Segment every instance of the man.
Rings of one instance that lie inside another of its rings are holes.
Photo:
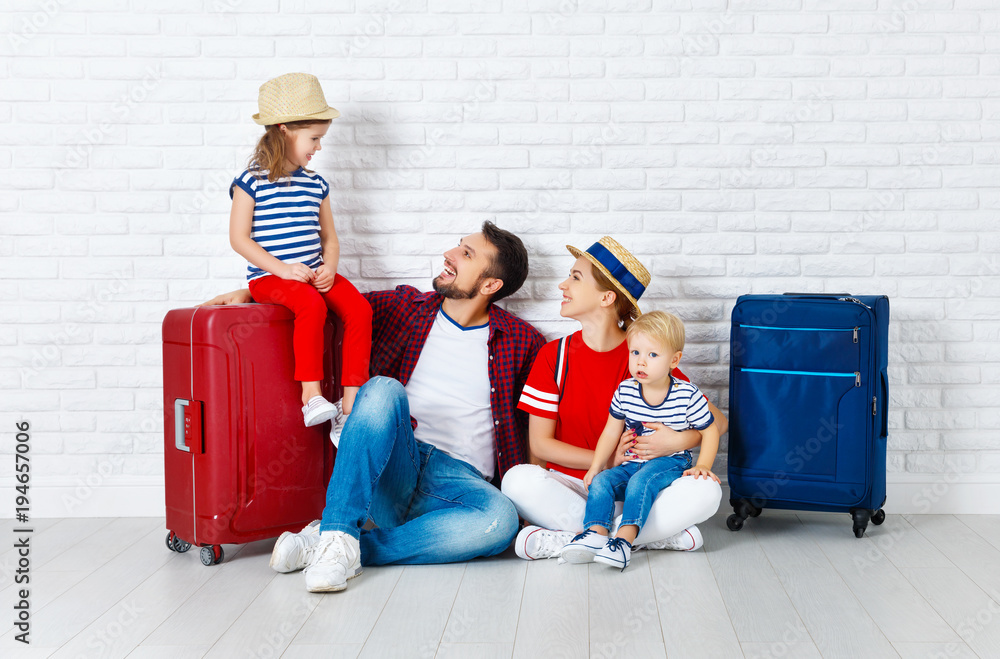
[[[365,294],[373,309],[372,379],[361,388],[342,433],[322,519],[297,533],[283,533],[274,546],[270,566],[281,573],[304,569],[306,588],[312,592],[339,591],[367,565],[453,562],[497,554],[507,549],[519,528],[515,507],[495,486],[510,467],[526,461],[526,414],[516,410],[517,400],[543,338],[537,329],[492,304],[518,290],[527,276],[528,256],[520,239],[487,221],[480,232],[463,238],[457,246],[444,253],[444,270],[433,280],[434,293],[422,293],[409,286]],[[249,302],[248,291],[217,297],[213,303]]]

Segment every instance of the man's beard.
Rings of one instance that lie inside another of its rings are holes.
[[[474,285],[467,290],[460,290],[454,281],[449,284],[444,284],[441,280],[442,278],[441,274],[432,281],[434,290],[446,298],[459,300],[472,299],[478,294],[479,288],[484,279],[483,275],[479,277]]]

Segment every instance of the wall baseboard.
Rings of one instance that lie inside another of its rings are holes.
[[[119,485],[106,485],[96,488],[88,488],[77,485],[32,485],[30,518],[99,517],[159,517],[165,514],[164,486],[158,481],[146,481]],[[982,478],[975,475],[967,476],[895,474],[895,480],[887,485],[886,512],[892,514],[1000,514],[1000,482],[976,482]],[[0,487],[0,501],[14,501],[16,492],[12,486]],[[724,485],[721,509],[728,509],[728,487]],[[11,518],[13,509],[6,507],[0,513],[0,518]]]
[[[961,476],[926,474],[893,474],[893,481],[887,482],[887,494],[884,508],[887,514],[1000,514],[1000,483],[982,481],[980,475]],[[728,485],[723,484],[723,501],[720,508],[730,510]]]

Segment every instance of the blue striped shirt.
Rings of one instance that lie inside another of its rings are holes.
[[[267,180],[267,170],[246,170],[236,177],[231,184],[229,191],[231,199],[236,185],[249,194],[255,202],[251,232],[251,238],[273,256],[285,263],[303,263],[314,269],[322,264],[322,249],[319,232],[319,211],[321,202],[329,195],[329,187],[326,181],[316,173],[299,168],[289,176],[279,179],[272,183]],[[270,273],[248,263],[248,280],[252,280]]]
[[[681,431],[692,428],[702,431],[714,422],[714,417],[709,409],[707,400],[696,385],[671,377],[671,385],[665,400],[657,406],[650,405],[643,397],[641,384],[634,378],[622,382],[614,393],[610,408],[610,415],[617,419],[625,420],[626,427],[636,431],[636,435],[647,435],[656,431],[641,425],[642,423],[659,422],[676,431]],[[625,457],[637,459],[628,451]]]

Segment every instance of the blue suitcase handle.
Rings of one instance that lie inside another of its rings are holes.
[[[882,392],[882,418],[881,437],[887,437],[888,433],[888,424],[887,420],[888,410],[888,401],[889,397],[887,375],[883,370],[880,374]]]

